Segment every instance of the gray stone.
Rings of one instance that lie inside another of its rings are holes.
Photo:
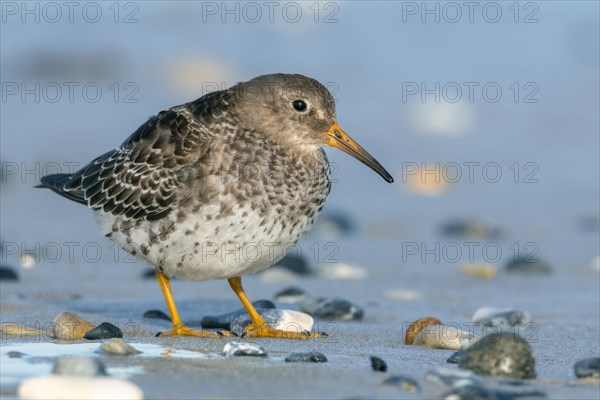
[[[363,308],[348,301],[343,299],[333,298],[335,299],[318,298],[314,299],[310,298],[301,303],[301,309],[315,317],[323,319],[343,321],[354,320],[360,320],[364,317],[364,312]]]
[[[595,358],[590,358],[581,360],[576,363],[574,367],[575,374],[578,378],[595,377],[597,378],[600,377],[600,356]]]
[[[307,260],[303,256],[299,255],[287,255],[283,258],[275,263],[274,267],[286,269],[296,274],[301,275],[309,275],[312,273],[312,269],[309,264]]]
[[[4,281],[6,282],[10,281],[15,282],[19,280],[19,277],[15,270],[11,267],[5,265],[1,265],[3,266],[0,266],[0,281]]]
[[[104,322],[99,325],[86,333],[83,338],[89,340],[93,340],[113,338],[123,338],[123,333],[119,328],[112,324],[107,322]]]
[[[260,309],[259,313],[264,320],[266,324],[275,329],[297,332],[311,332],[315,321],[310,315],[296,311],[289,310],[269,309]],[[230,331],[239,336],[243,336],[245,328],[253,322],[247,313],[241,313],[232,318],[230,326]]]
[[[223,353],[227,358],[242,356],[264,357],[268,356],[266,350],[260,346],[251,343],[229,342],[224,346]]]
[[[131,355],[140,354],[141,352],[120,338],[114,338],[105,342],[98,348],[101,353],[112,355]]]
[[[400,375],[394,375],[389,377],[388,377],[382,381],[382,384],[391,386],[395,386],[406,392],[411,392],[415,393],[421,391],[420,386],[417,381],[409,377],[404,376]]]
[[[464,354],[464,350],[458,350],[450,355],[446,361],[447,363],[452,364],[458,364],[459,361],[461,356]]]
[[[144,318],[153,319],[160,319],[165,320],[171,322],[171,317],[162,311],[160,310],[147,310],[143,315]]]
[[[105,376],[107,375],[105,367],[99,358],[85,357],[64,357],[58,359],[53,366],[52,374],[56,375],[77,376],[85,376],[89,377],[94,376]]]
[[[536,377],[535,368],[535,362],[532,350],[525,340],[515,333],[502,332],[500,333],[495,333],[485,336],[466,349],[459,361],[459,367],[470,370],[480,375],[484,375],[522,379],[533,379]]]
[[[289,355],[285,358],[285,362],[306,362],[323,363],[328,361],[326,356],[319,352],[309,352],[305,353],[294,353]]]
[[[522,257],[510,260],[505,267],[506,272],[510,273],[528,275],[546,275],[552,272],[552,268],[549,264],[544,261],[531,257]]]
[[[472,318],[473,322],[480,324],[485,327],[506,328],[517,326],[522,326],[530,322],[530,316],[527,311],[516,309],[506,309],[486,307],[482,307],[475,312]]]
[[[386,372],[387,370],[387,363],[381,358],[374,356],[370,356],[371,366],[374,371],[381,372]]]
[[[245,309],[242,308],[235,311],[228,313],[215,316],[206,316],[202,318],[201,323],[202,327],[206,329],[220,329],[231,330],[231,323],[233,318],[241,314],[248,315]],[[269,300],[258,300],[252,303],[255,308],[260,315],[263,312],[268,309],[275,309],[276,305]]]
[[[297,287],[292,286],[282,290],[278,292],[275,296],[276,301],[283,303],[292,304],[298,304],[305,300],[308,296],[307,292]]]
[[[443,368],[438,368],[433,370],[428,371],[426,375],[427,380],[443,386],[449,386],[453,387],[458,386],[472,385],[479,386],[484,383],[484,379],[470,371],[457,369]]]

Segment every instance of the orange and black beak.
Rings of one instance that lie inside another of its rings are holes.
[[[325,143],[328,145],[339,149],[350,155],[363,163],[375,171],[385,180],[390,183],[394,182],[392,177],[378,161],[374,158],[339,127],[338,123],[336,121],[328,131],[324,133],[327,138]]]

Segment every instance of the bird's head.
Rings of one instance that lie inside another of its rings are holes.
[[[335,104],[333,97],[327,88],[317,81],[302,75],[292,74],[273,74],[260,76],[232,87],[230,91],[235,96],[237,108],[236,112],[244,116],[243,120],[247,123],[246,129],[261,131],[272,140],[285,146],[301,147],[312,150],[325,146],[335,147],[349,154],[374,170],[388,182],[393,182],[393,178],[380,163],[341,129],[337,122]]]

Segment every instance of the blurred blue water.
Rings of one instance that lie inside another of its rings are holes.
[[[406,13],[426,3],[346,1],[331,4],[300,1],[304,15],[298,23],[287,22],[276,10],[273,24],[263,15],[259,22],[234,21],[234,16],[206,15],[206,5],[222,7],[223,2],[182,2],[151,1],[121,4],[118,24],[109,3],[99,3],[104,16],[96,23],[88,23],[76,12],[73,24],[64,17],[56,23],[31,18],[3,10],[0,63],[3,87],[0,160],[18,165],[19,171],[2,182],[0,234],[3,240],[30,243],[40,241],[99,240],[90,212],[51,193],[32,189],[41,174],[28,175],[22,170],[53,162],[86,162],[119,144],[151,114],[199,96],[174,84],[185,65],[207,64],[207,77],[196,76],[197,82],[214,82],[228,86],[257,75],[274,72],[296,72],[311,76],[335,89],[340,124],[391,171],[398,183],[390,185],[347,155],[327,150],[331,161],[340,166],[326,210],[346,210],[365,229],[374,224],[388,224],[399,228],[388,237],[360,247],[341,240],[341,258],[361,262],[375,258],[382,264],[397,264],[399,242],[409,240],[434,240],[440,223],[456,217],[485,217],[509,231],[509,241],[537,242],[541,252],[561,268],[586,264],[598,254],[598,231],[584,235],[577,228],[578,217],[599,215],[599,4],[588,1],[532,2],[532,9],[519,2],[518,23],[510,3],[498,3],[503,15],[497,23],[488,22],[477,8],[472,24],[465,15],[456,23],[426,15]],[[424,82],[428,88],[449,83],[477,82],[480,88],[491,81],[504,90],[499,102],[486,101],[478,89],[473,103],[461,98],[467,117],[459,117],[452,108],[449,125],[470,121],[458,135],[424,134],[421,126],[441,117],[435,111],[414,120],[417,107],[437,104],[430,95],[423,104],[417,95],[404,100],[406,84]],[[464,163],[498,163],[503,176],[496,184],[486,181],[478,168],[473,182],[463,179],[439,196],[426,196],[409,192],[402,183],[408,163],[457,163],[467,171]],[[96,104],[85,100],[78,88],[72,103],[65,92],[57,103],[6,93],[6,82],[30,85],[67,82],[98,83],[104,92]],[[537,183],[523,183],[524,164],[535,164]],[[524,103],[525,83],[534,83],[536,103]],[[124,103],[128,81],[137,88],[136,103]],[[517,103],[510,88],[516,81],[521,89]],[[325,15],[333,10],[338,22],[324,23]],[[134,11],[137,23],[123,23],[126,14]],[[116,82],[121,90],[116,103],[110,87]],[[516,184],[511,167],[517,162],[521,173]],[[48,69],[49,59],[59,60],[57,69]],[[429,7],[444,7],[444,3],[428,2]],[[535,23],[523,23],[526,16],[539,20]],[[321,11],[315,24],[314,6]]]

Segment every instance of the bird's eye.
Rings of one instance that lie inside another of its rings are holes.
[[[294,100],[292,104],[294,109],[299,112],[303,112],[306,111],[307,107],[307,104],[302,100]]]

